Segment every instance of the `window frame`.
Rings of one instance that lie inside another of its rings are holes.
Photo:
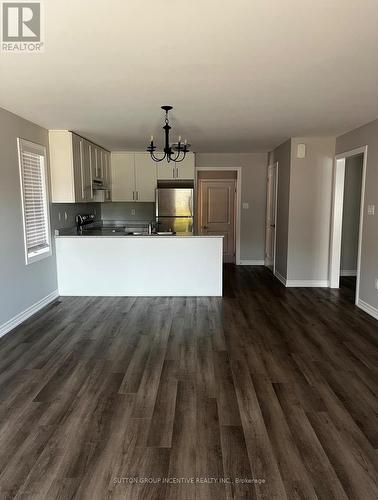
[[[33,263],[49,257],[52,255],[52,244],[50,220],[50,207],[49,184],[48,175],[47,152],[47,148],[44,146],[21,138],[17,138],[18,156],[20,182],[23,228],[24,243],[25,265],[29,265]],[[26,218],[25,209],[25,193],[24,186],[23,161],[22,154],[24,151],[28,151],[32,153],[37,154],[42,157],[42,176],[43,187],[44,209],[47,225],[46,230],[48,247],[33,252],[29,252],[27,244]]]

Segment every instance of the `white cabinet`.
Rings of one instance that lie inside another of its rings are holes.
[[[51,130],[49,134],[50,166],[51,180],[52,202],[63,203],[69,203],[93,201],[92,180],[92,176],[90,158],[89,142],[73,133],[65,130]]]
[[[140,153],[118,152],[111,154],[111,171],[112,193],[112,201],[151,202],[155,201],[155,190],[157,185],[156,168],[148,153]]]
[[[135,153],[135,179],[136,201],[145,202],[155,202],[155,192],[157,185],[157,181],[156,164],[151,158],[149,153]]]
[[[135,193],[135,172],[134,153],[111,153],[111,166],[112,188],[112,201],[116,202],[129,201],[134,201]]]
[[[85,202],[93,200],[92,180],[89,159],[89,142],[74,134],[72,134],[72,150],[73,158],[74,178],[75,200],[77,202]]]
[[[106,173],[105,165],[109,163],[109,152],[106,151],[87,140],[67,130],[50,130],[49,135],[50,163],[52,202],[59,203],[71,203],[97,201],[93,188],[93,180],[96,179],[104,182],[106,177],[109,189],[106,193],[106,198],[108,202],[111,198],[110,187],[110,174]]]
[[[159,180],[176,180],[180,179],[187,180],[194,180],[195,174],[195,168],[194,153],[188,153],[183,161],[178,163],[172,162],[169,163],[165,160],[157,164],[157,175]]]

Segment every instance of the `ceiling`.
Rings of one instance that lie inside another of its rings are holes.
[[[46,19],[45,53],[35,55],[0,53],[0,106],[47,128],[73,130],[112,150],[145,148],[151,134],[162,138],[163,113],[159,106],[166,103],[174,106],[172,117],[174,140],[179,133],[199,152],[240,152],[267,151],[291,136],[322,135],[337,135],[378,117],[378,0],[235,0],[227,2],[216,0],[106,0],[44,0]]]

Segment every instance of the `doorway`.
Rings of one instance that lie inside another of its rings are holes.
[[[349,289],[354,296],[354,303],[358,305],[359,295],[361,247],[366,170],[367,154],[367,146],[336,155],[334,171],[332,224],[331,231],[330,266],[330,288],[337,288],[343,286]]]
[[[268,165],[267,182],[266,218],[265,264],[274,274],[275,272],[276,248],[276,232],[277,210],[277,199],[278,177],[278,162],[269,166]]]
[[[236,263],[236,234],[237,204],[237,171],[229,170],[215,170],[207,171],[198,171],[197,184],[197,230],[199,235],[220,235],[224,237],[223,244],[223,261],[226,263]]]

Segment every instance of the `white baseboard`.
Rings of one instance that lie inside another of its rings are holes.
[[[265,264],[264,260],[240,260],[239,266],[240,265],[258,266],[262,266]]]
[[[275,275],[280,282],[286,287],[329,287],[329,281],[327,280],[289,280],[285,278],[277,271],[276,270]]]
[[[0,326],[0,338],[6,334],[23,322],[36,313],[41,309],[58,298],[59,296],[58,290],[56,290],[50,294],[28,308],[1,325]]]
[[[281,283],[286,287],[287,282],[286,278],[285,278],[276,270],[274,274]]]
[[[378,320],[378,309],[365,302],[360,299],[359,299],[357,303],[357,306],[365,312],[373,317]]]
[[[329,281],[327,280],[286,280],[286,287],[329,287]]]
[[[340,276],[357,276],[357,270],[340,270]]]

